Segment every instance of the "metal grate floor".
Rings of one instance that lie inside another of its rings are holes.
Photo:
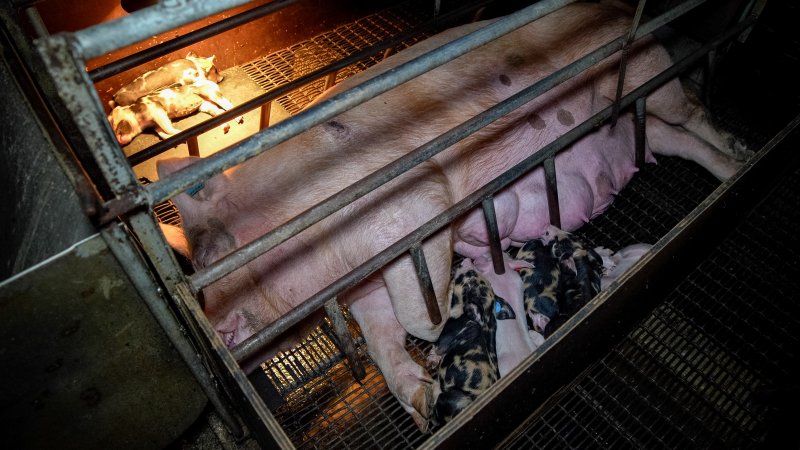
[[[376,13],[271,54],[240,66],[265,92],[282,85],[363,49],[396,36],[428,18],[430,14],[425,15],[421,10],[422,4],[415,2]],[[291,114],[297,113],[324,91],[326,86],[326,79],[318,79],[275,100]],[[375,64],[384,58],[375,56],[338,71],[335,78],[336,83]],[[424,33],[403,42],[391,51],[397,52],[427,37]]]

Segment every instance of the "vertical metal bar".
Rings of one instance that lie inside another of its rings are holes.
[[[703,84],[702,89],[702,95],[706,108],[711,108],[711,88],[713,84],[716,74],[717,48],[713,49],[707,54]]]
[[[645,97],[639,97],[635,103],[635,113],[634,117],[635,127],[635,164],[637,168],[641,169],[645,166],[646,130],[646,101]]]
[[[620,109],[619,105],[624,85],[624,81],[626,72],[627,58],[630,46],[633,41],[640,22],[646,0],[639,0],[632,24],[626,39],[622,45],[618,75],[618,80],[615,98],[613,105],[611,120],[610,122],[612,127],[616,124],[619,114]]]
[[[49,36],[49,33],[39,13],[35,6],[32,6],[25,9],[25,13],[35,33],[37,38],[44,38]]]
[[[432,283],[423,251],[420,243],[416,243],[409,248],[416,271],[427,309],[431,322],[435,325],[441,323],[442,319],[435,293]]]
[[[555,226],[561,228],[560,211],[560,206],[559,201],[555,165],[555,159],[551,157],[544,160],[544,167],[546,186],[550,223]]]
[[[259,130],[269,127],[269,123],[270,119],[272,101],[268,101],[261,106],[260,111],[260,119]]]
[[[500,275],[504,274],[505,270],[501,245],[492,195],[491,195],[482,200],[482,207],[487,227],[487,233],[489,241],[491,255],[494,269],[496,274]]]
[[[356,380],[360,382],[365,378],[365,370],[357,353],[352,336],[348,329],[346,320],[335,297],[333,297],[325,303],[324,308],[333,325],[333,329],[336,335],[339,348],[349,361],[351,370]]]
[[[198,156],[200,156],[198,140],[197,136],[192,136],[187,140],[188,152],[190,156],[200,157]]]
[[[336,82],[336,78],[338,73],[338,71],[334,71],[330,73],[326,76],[324,89],[327,90],[334,86]]]

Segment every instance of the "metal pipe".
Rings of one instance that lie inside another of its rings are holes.
[[[326,121],[411,79],[446,63],[486,43],[525,25],[542,16],[576,0],[544,0],[490,24],[370,79],[361,84],[298,113],[293,120],[283,121],[242,141],[235,146],[221,151],[166,178],[148,186],[148,191],[153,204],[157,204],[184,191],[201,179],[206,179],[265,151],[297,135],[311,127]]]
[[[365,370],[357,354],[355,344],[347,326],[347,322],[335,297],[329,300],[324,306],[326,313],[330,319],[337,339],[339,348],[346,357],[350,363],[351,370],[356,380],[361,382],[366,375]]]
[[[612,115],[611,122],[612,127],[615,126],[619,113],[619,100],[622,94],[623,89],[627,63],[627,59],[631,44],[636,33],[643,11],[646,0],[639,0],[627,39],[623,42],[621,52],[619,64],[617,88],[615,93],[614,108]]]
[[[438,305],[430,274],[427,265],[425,255],[419,242],[410,247],[410,252],[417,276],[423,296],[429,317],[434,325],[438,325],[443,320]]]
[[[560,212],[560,205],[558,195],[557,178],[555,164],[555,158],[549,158],[544,161],[544,167],[546,190],[550,220],[551,224],[559,228],[561,227]]]
[[[241,343],[232,350],[234,357],[239,361],[247,360],[263,347],[301,320],[321,307],[327,299],[337,295],[354,286],[408,249],[416,242],[423,240],[471,209],[485,197],[503,188],[538,165],[573,143],[611,117],[613,105],[605,108],[510,169],[401,239],[291,310],[274,322]],[[706,54],[710,49],[731,38],[752,24],[754,19],[747,19],[726,32],[712,42],[705,45],[658,75],[621,98],[620,104],[623,108],[632,104],[636,98],[646,96],[685,70]]]
[[[643,97],[636,99],[635,106],[634,118],[635,146],[635,166],[639,169],[643,169],[645,163],[646,141],[646,99]]]
[[[135,53],[108,64],[96,68],[88,72],[90,80],[97,82],[154,59],[185,47],[205,39],[230,30],[241,25],[251,22],[295,3],[298,0],[277,0],[214,23]]]
[[[490,252],[493,264],[493,268],[496,274],[501,275],[505,273],[505,267],[503,259],[503,254],[500,239],[493,199],[493,194],[482,200],[482,208],[487,228],[487,234],[490,246]]]
[[[416,28],[399,34],[393,38],[379,43],[354,53],[349,56],[307,74],[245,102],[224,113],[206,120],[199,124],[184,130],[174,136],[159,142],[145,149],[130,156],[128,160],[131,166],[137,165],[183,143],[188,137],[196,136],[234,118],[284,95],[332,72],[338,71],[369,57],[377,54],[382,51],[391,51],[394,46],[419,33],[455,19],[478,6],[491,3],[486,0],[461,7],[445,14],[437,19],[428,21]]]
[[[211,265],[197,272],[189,278],[193,290],[198,291],[288,239],[308,227],[403,173],[410,168],[426,160],[462,139],[556,86],[557,85],[615,52],[624,38],[620,37],[575,62],[557,71],[482,113],[446,132],[380,170],[373,173],[320,203],[261,237],[251,242]],[[641,26],[636,37],[638,39],[664,24],[704,2],[706,0],[694,0],[685,3]]]
[[[167,2],[163,2],[112,21],[102,23],[73,33],[79,57],[87,60],[136,43],[156,35],[241,5],[246,4],[249,0],[178,0]]]

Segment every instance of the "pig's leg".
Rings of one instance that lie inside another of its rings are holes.
[[[647,132],[647,141],[653,153],[671,156],[676,156],[696,162],[722,181],[726,180],[735,174],[742,164],[718,150],[706,141],[678,126],[671,125],[653,116],[648,116],[646,124]]]
[[[162,139],[166,139],[181,132],[181,130],[176,128],[173,124],[166,111],[160,108],[150,108],[151,112],[152,118],[156,125],[156,132]]]
[[[433,403],[434,382],[426,371],[413,360],[405,348],[407,332],[395,318],[386,288],[382,286],[355,301],[349,309],[359,325],[368,345],[368,351],[383,375],[389,389],[423,432],[427,431],[430,408]]]
[[[212,116],[216,116],[223,113],[225,110],[220,108],[214,103],[210,101],[206,100],[200,105],[199,110]],[[227,134],[230,129],[230,123],[226,123],[223,128],[223,132]],[[243,118],[239,117],[239,123],[242,123]]]

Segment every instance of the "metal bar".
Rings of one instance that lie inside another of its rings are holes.
[[[639,0],[637,6],[636,10],[628,36],[622,46],[619,66],[617,86],[614,103],[614,109],[612,114],[611,123],[612,127],[615,125],[619,115],[619,100],[622,94],[626,70],[628,53],[630,49],[630,45],[636,33],[643,11],[646,0]]]
[[[550,221],[551,224],[559,228],[561,227],[560,212],[560,205],[559,200],[555,164],[555,158],[549,158],[544,160],[544,168],[548,206]]]
[[[268,233],[191,276],[190,281],[193,290],[197,291],[231,272],[237,268],[276,246],[308,227],[403,173],[410,168],[432,157],[462,139],[556,86],[571,77],[617,51],[624,37],[620,37],[575,62],[557,71],[482,113],[446,132],[383,168],[369,175]],[[685,3],[643,25],[637,33],[637,39],[704,2],[706,0],[695,0]]]
[[[128,198],[132,204],[147,204],[144,190],[139,187],[135,176],[121,151],[105,114],[98,106],[100,102],[99,96],[87,76],[83,62],[75,58],[68,35],[61,34],[45,39],[36,40],[37,50],[58,88],[57,94],[71,115],[72,120],[83,141],[89,149],[112,193],[116,196]]]
[[[221,151],[166,178],[148,186],[148,190],[154,205],[174,196],[192,186],[200,179],[206,179],[265,151],[297,135],[311,127],[326,121],[411,79],[446,63],[486,43],[512,31],[542,16],[576,0],[544,0],[494,22],[480,29],[466,35],[370,79],[355,87],[332,97],[296,114],[293,120],[285,120],[242,141],[234,147]]]
[[[35,6],[31,6],[26,8],[25,8],[24,12],[27,17],[29,22],[35,33],[37,38],[45,38],[49,36],[49,32]]]
[[[259,130],[261,130],[269,127],[269,123],[270,119],[272,102],[266,102],[261,106],[260,111],[260,117]]]
[[[506,172],[429,221],[352,271],[340,278],[237,346],[232,351],[236,359],[240,361],[248,359],[255,353],[289,328],[322,306],[327,299],[337,295],[354,286],[408,249],[415,243],[423,240],[471,209],[486,196],[498,191],[577,140],[610,118],[614,106],[609,106],[583,122],[510,169]],[[647,82],[621,98],[621,106],[626,107],[633,103],[635,99],[647,95],[657,89],[700,59],[712,48],[729,39],[752,24],[754,20],[750,19],[739,24],[712,42],[705,45]]]
[[[429,271],[427,265],[423,250],[419,242],[411,246],[409,249],[423,296],[428,314],[431,321],[434,325],[441,323],[442,319]]]
[[[358,356],[352,336],[348,329],[346,320],[335,297],[329,300],[324,306],[326,313],[330,319],[336,336],[339,348],[349,361],[351,370],[356,380],[360,382],[363,380],[366,374],[362,363]]]
[[[706,60],[706,64],[702,89],[702,96],[706,108],[711,108],[711,88],[716,75],[717,55],[716,48],[708,53]]]
[[[216,382],[203,363],[203,360],[182,331],[184,329],[175,318],[169,309],[167,303],[162,297],[163,289],[154,282],[139,255],[134,252],[135,245],[131,242],[130,237],[122,230],[121,225],[114,223],[102,231],[103,238],[129,277],[149,309],[166,334],[169,340],[181,356],[207,396],[232,434],[239,436],[243,436],[243,431],[235,413],[231,411],[229,404],[221,398],[218,391],[213,387]]]
[[[492,256],[493,267],[496,274],[501,275],[505,273],[505,267],[503,259],[503,254],[500,239],[493,199],[493,195],[491,195],[482,200],[482,208],[487,228],[487,234],[489,241],[491,258]]]
[[[192,156],[199,157],[200,155],[199,149],[198,138],[196,136],[189,138],[187,141],[188,152],[190,156]]]
[[[646,140],[646,99],[643,97],[636,99],[635,106],[634,120],[635,124],[635,164],[638,169],[644,168],[645,162]]]
[[[399,34],[393,38],[374,45],[354,53],[349,56],[300,77],[286,84],[277,87],[244,103],[239,105],[224,113],[206,120],[199,124],[181,131],[179,134],[159,142],[127,158],[131,166],[135,166],[174,147],[183,142],[190,136],[198,135],[245,113],[307,84],[333,71],[337,71],[383,51],[391,52],[392,48],[403,41],[423,31],[455,19],[476,7],[490,3],[490,0],[486,0],[461,7],[442,16],[437,20],[430,20],[415,29]]]
[[[73,33],[77,46],[78,55],[87,60],[136,43],[156,35],[241,5],[245,4],[250,0],[162,0],[157,5],[146,8],[118,19],[96,25]]]
[[[241,25],[251,22],[295,3],[298,0],[277,0],[214,23],[135,53],[108,64],[102,66],[89,71],[89,78],[95,82],[105,79],[151,60],[178,50],[205,39],[230,30]]]
[[[327,75],[325,79],[324,91],[325,90],[329,89],[334,86],[336,82],[336,78],[338,71],[333,71]]]

